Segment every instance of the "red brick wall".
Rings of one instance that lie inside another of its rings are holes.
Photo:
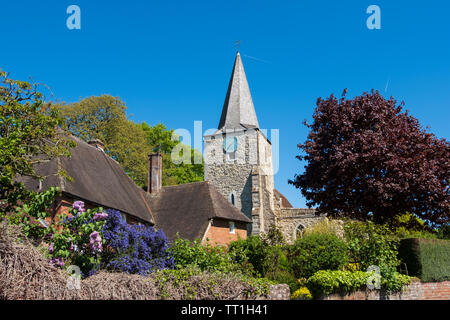
[[[443,281],[445,282],[429,283],[423,283],[421,284],[423,291],[424,295],[423,299],[426,300],[450,300],[450,281]]]
[[[247,231],[246,224],[241,222],[235,222],[235,230],[234,234],[230,232],[229,225],[229,221],[225,220],[213,219],[213,221],[206,233],[204,238],[204,242],[208,241],[211,245],[228,245],[232,241],[240,239],[247,239]]]
[[[393,294],[387,295],[382,291],[374,290],[362,290],[346,295],[333,294],[322,297],[321,300],[450,300],[450,281],[431,283],[422,283],[415,278],[410,285],[405,287],[402,292]]]

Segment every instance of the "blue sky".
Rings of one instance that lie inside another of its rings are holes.
[[[305,201],[298,190],[287,184],[287,180],[303,170],[303,164],[294,158],[298,152],[296,145],[306,139],[307,131],[301,121],[311,119],[317,98],[341,94],[344,88],[348,88],[350,97],[375,88],[386,96],[405,101],[407,109],[440,138],[450,139],[450,25],[448,21],[450,6],[449,1],[362,1],[268,1],[260,0],[194,1],[92,1],[3,1],[0,5],[0,25],[2,32],[0,67],[9,72],[12,78],[25,80],[30,77],[51,87],[55,99],[71,102],[93,95],[107,94],[122,97],[134,122],[145,121],[152,125],[161,122],[170,128],[185,128],[193,131],[194,120],[202,120],[204,130],[217,127],[236,51],[235,40],[242,40],[240,50],[261,128],[280,130],[280,169],[275,178],[276,187],[297,207],[305,207]],[[81,30],[70,30],[66,27],[67,7],[73,3],[81,8]],[[368,5],[377,4],[381,10],[381,30],[369,30],[366,25]]]

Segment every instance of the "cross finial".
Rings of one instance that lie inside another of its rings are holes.
[[[237,52],[239,52],[239,48],[241,41],[242,40],[238,40],[234,43],[236,44]]]

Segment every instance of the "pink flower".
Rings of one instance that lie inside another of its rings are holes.
[[[102,249],[102,239],[97,231],[95,231],[90,234],[90,240],[89,245],[92,251],[101,251]]]
[[[73,209],[77,210],[79,212],[84,212],[85,210],[84,206],[84,202],[82,201],[75,201],[73,204]]]
[[[54,252],[54,249],[53,244],[50,244],[48,248],[48,250],[50,254]]]
[[[93,216],[94,221],[95,220],[103,220],[107,218],[108,216],[108,214],[103,212],[99,212],[97,213]]]

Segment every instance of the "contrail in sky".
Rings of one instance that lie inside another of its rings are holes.
[[[264,60],[250,56],[243,54],[242,55],[251,59],[253,59],[257,61],[259,61],[265,63],[271,63],[268,61]]]
[[[388,88],[390,79],[388,78],[385,88],[385,93],[386,93]]]

